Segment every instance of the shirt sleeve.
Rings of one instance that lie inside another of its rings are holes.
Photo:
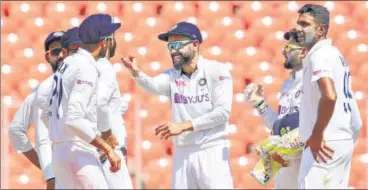
[[[89,124],[84,117],[87,110],[87,105],[96,90],[97,82],[97,70],[93,67],[78,67],[76,71],[74,78],[72,80],[70,85],[72,85],[70,93],[69,102],[67,103],[67,107],[65,115],[65,123],[76,136],[88,143],[89,143],[95,138],[97,134]]]
[[[318,81],[321,78],[325,77],[332,78],[333,74],[333,65],[337,62],[336,58],[338,58],[338,55],[331,51],[326,51],[329,50],[325,47],[326,48],[322,48],[316,52],[315,53],[311,58],[311,70],[312,74],[311,81],[312,82]]]
[[[119,110],[122,116],[123,115],[124,115],[128,109],[129,107],[128,101],[125,100],[124,97],[120,97],[120,105]]]
[[[49,105],[50,97],[52,89],[52,82],[46,81],[45,83],[41,83],[40,87],[37,91],[35,100],[34,111],[34,119],[36,135],[35,148],[38,154],[38,158],[40,163],[40,166],[44,176],[45,180],[49,179],[54,178],[52,167],[52,145],[51,141],[49,137],[49,132],[47,127],[41,118],[42,113]]]
[[[33,107],[35,99],[35,91],[34,91],[26,97],[26,98],[20,106],[15,115],[11,124],[9,128],[9,132],[10,140],[17,152],[21,152],[21,153],[30,151],[33,148],[31,144],[30,140],[27,135],[27,132],[30,125],[33,121]]]
[[[170,96],[170,79],[168,71],[167,71],[163,73],[162,73],[155,77],[150,77],[146,74],[142,72],[140,72],[139,76],[135,78],[134,78],[138,85],[145,90],[151,93],[158,95]]]
[[[233,84],[231,75],[228,69],[221,66],[216,67],[211,73],[212,83],[212,87],[211,94],[213,106],[213,110],[206,114],[196,118],[191,121],[193,126],[194,131],[200,131],[212,128],[227,123],[230,115],[232,103],[233,93]]]
[[[265,126],[272,131],[274,123],[278,120],[278,117],[279,113],[275,111],[265,102],[265,106],[267,107],[263,109],[262,108],[260,112],[262,119],[262,120]],[[281,88],[281,94],[288,91],[291,87],[292,82],[289,81],[291,80],[287,80],[283,85]],[[281,104],[281,102],[278,103]],[[281,106],[280,104],[279,107]]]

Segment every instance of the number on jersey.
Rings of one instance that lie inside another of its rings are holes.
[[[350,78],[351,74],[349,70],[349,67],[346,61],[343,57],[340,56],[341,64],[342,62],[343,67],[345,67],[344,79],[344,83],[343,87],[344,95],[346,99],[352,99],[352,97],[350,85]],[[351,112],[351,108],[349,102],[344,102],[344,110],[347,114],[348,111]]]
[[[50,107],[52,107],[53,101],[56,101],[56,111],[57,117],[59,120],[60,116],[60,107],[63,93],[62,82],[63,84],[61,75],[64,73],[68,66],[67,64],[63,64],[57,71],[54,75],[54,81],[53,86],[52,97],[50,101]]]

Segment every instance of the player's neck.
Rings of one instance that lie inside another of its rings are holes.
[[[195,72],[196,71],[198,67],[197,66],[198,59],[198,55],[196,55],[191,62],[185,65],[184,64],[183,70],[182,68],[183,73],[187,74],[191,74]]]
[[[323,40],[327,39],[327,37],[326,36],[322,36],[320,37],[315,41],[316,42],[311,45],[309,46],[311,47],[307,47],[308,51],[312,49],[317,43]]]

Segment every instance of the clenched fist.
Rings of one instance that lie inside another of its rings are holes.
[[[244,91],[244,96],[245,100],[249,103],[254,107],[260,106],[259,105],[263,100],[264,102],[264,93],[263,86],[260,84],[257,85],[253,83],[249,83],[251,84],[247,85]]]

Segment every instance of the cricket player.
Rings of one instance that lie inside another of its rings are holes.
[[[305,146],[302,157],[301,168],[299,174],[299,188],[304,189],[318,188],[319,189],[326,189],[330,188],[337,189],[347,188],[348,184],[354,141],[361,127],[361,120],[358,108],[351,89],[351,85],[349,65],[336,47],[333,46],[331,40],[326,38],[329,27],[329,11],[323,6],[311,4],[307,4],[298,10],[299,16],[297,23],[298,39],[303,47],[307,48],[308,53],[303,60],[303,96],[301,101],[300,112],[299,134],[300,140]]]
[[[113,23],[111,16],[104,14],[95,14],[86,18],[79,27],[78,35],[82,43],[81,46],[76,53],[66,58],[55,74],[51,103],[50,122],[50,137],[54,144],[53,158],[52,163],[55,176],[66,188],[100,189],[104,189],[108,188],[99,158],[99,154],[96,148],[105,154],[111,165],[110,170],[116,173],[120,168],[121,159],[115,152],[112,146],[104,141],[116,141],[113,136],[109,125],[102,126],[97,123],[97,127],[86,114],[92,109],[96,109],[97,99],[97,91],[98,73],[96,62],[100,57],[105,57],[107,49],[112,45],[111,39],[114,32],[120,27],[120,23]],[[99,130],[102,132],[102,138],[97,135]],[[103,121],[109,121],[109,118],[104,118]]]
[[[117,43],[114,35],[112,35],[112,46],[106,49],[105,55],[97,60],[97,68],[99,73],[98,86],[98,105],[102,111],[97,112],[97,122],[103,122],[99,125],[110,125],[112,133],[116,137],[118,145],[116,147],[116,152],[120,157],[122,161],[121,168],[118,172],[111,172],[110,169],[111,164],[104,158],[102,158],[103,170],[104,170],[109,189],[133,189],[133,187],[125,159],[126,153],[127,153],[125,144],[126,136],[127,136],[121,111],[123,110],[125,114],[127,104],[121,97],[119,87],[116,76],[116,72],[109,61],[115,54],[116,47]],[[111,118],[105,122],[104,118]]]
[[[158,36],[160,40],[166,41],[173,63],[174,68],[168,70],[155,77],[151,77],[139,70],[136,61],[133,57],[126,58],[122,58],[122,62],[130,71],[138,85],[147,91],[154,94],[167,96],[171,98],[173,118],[171,122],[166,122],[156,128],[156,134],[163,139],[167,139],[172,136],[175,149],[174,155],[172,175],[172,188],[177,189],[210,189],[214,188],[229,189],[233,189],[233,183],[229,163],[229,143],[227,139],[228,134],[226,130],[231,110],[233,91],[233,87],[232,78],[229,71],[225,65],[216,61],[208,60],[200,56],[199,49],[202,39],[201,33],[197,26],[186,22],[179,22],[171,30]]]
[[[43,86],[51,81],[47,79],[42,82],[28,95],[20,106],[10,126],[9,131],[10,139],[14,147],[18,152],[22,152],[32,164],[42,170],[47,185],[47,189],[55,189],[55,178],[52,170],[51,163],[52,157],[51,144],[48,133],[48,129],[42,121],[40,116],[38,113],[39,109],[46,101],[40,100],[39,93],[42,92]],[[45,57],[54,72],[56,70],[59,59],[59,54],[61,50],[60,40],[64,34],[63,30],[62,31],[53,32],[48,35],[45,41]],[[35,124],[35,133],[36,131],[35,147],[33,148],[27,135],[28,127],[34,122]]]
[[[245,100],[260,112],[263,122],[267,128],[271,130],[273,135],[282,136],[293,130],[297,130],[299,123],[299,110],[302,93],[302,77],[303,73],[302,68],[302,60],[306,54],[306,49],[301,47],[297,41],[297,34],[295,28],[289,32],[285,33],[284,38],[288,41],[284,48],[283,53],[285,60],[284,67],[291,70],[290,77],[284,84],[281,89],[281,96],[279,102],[279,107],[278,112],[273,111],[268,105],[264,99],[263,86],[252,83],[247,86],[244,91]],[[290,166],[281,168],[277,173],[275,177],[275,189],[298,189],[298,177],[300,165],[300,153],[292,160],[290,160]]]

